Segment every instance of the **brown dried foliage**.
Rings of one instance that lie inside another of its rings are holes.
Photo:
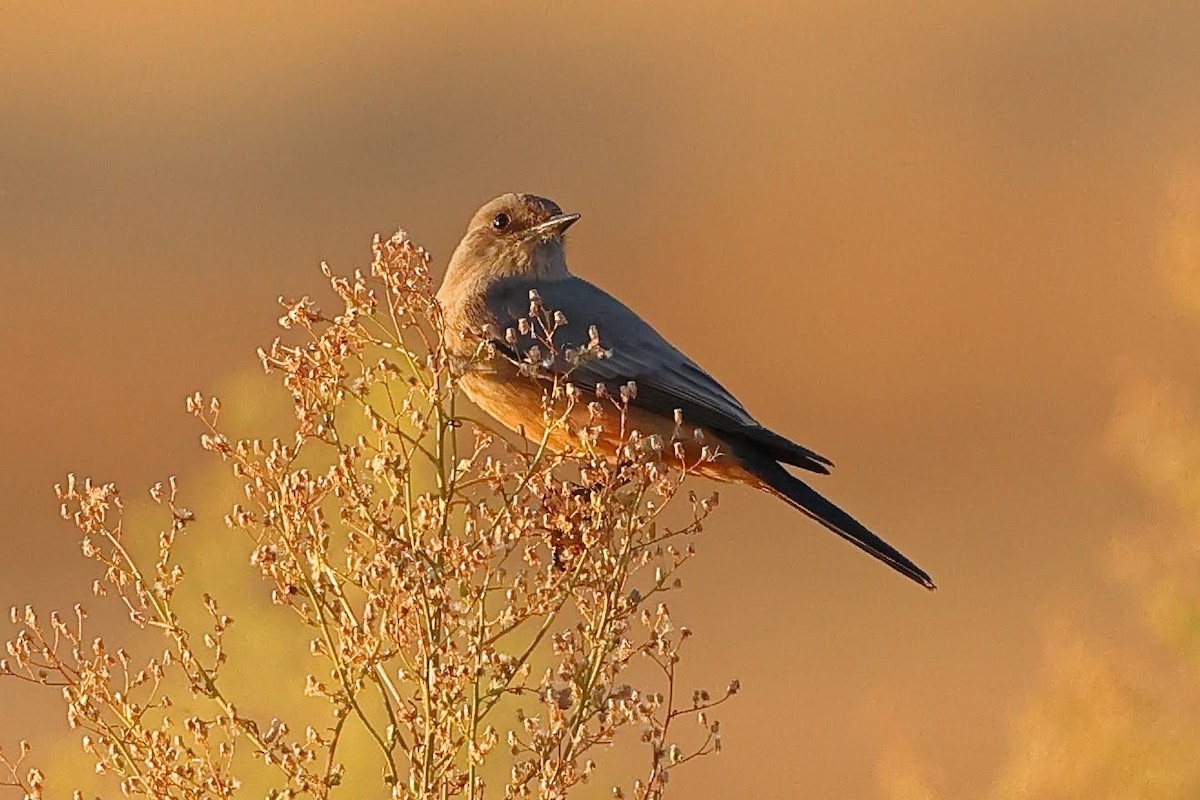
[[[230,440],[218,426],[220,403],[197,395],[186,404],[205,429],[202,445],[230,464],[247,497],[225,519],[250,541],[250,561],[311,641],[312,673],[300,691],[328,701],[320,718],[292,721],[253,717],[239,710],[238,685],[222,678],[230,620],[213,597],[203,594],[206,626],[186,625],[178,589],[185,576],[174,547],[195,516],[179,504],[174,479],[150,493],[171,519],[158,536],[156,559],[139,559],[122,524],[122,501],[114,486],[71,479],[58,488],[63,514],[81,531],[83,553],[103,568],[94,593],[120,599],[135,625],[160,632],[165,643],[143,661],[88,634],[82,605],[67,617],[13,609],[14,634],[0,669],[7,676],[62,689],[70,725],[83,732],[83,747],[99,772],[115,775],[126,796],[162,798],[232,797],[247,794],[239,775],[249,758],[274,771],[273,798],[335,796],[346,775],[338,747],[352,725],[367,732],[382,770],[381,796],[400,798],[564,797],[593,774],[607,747],[625,731],[649,747],[645,773],[611,790],[614,797],[660,798],[674,769],[720,747],[719,727],[709,711],[738,690],[736,682],[714,696],[701,689],[680,697],[676,670],[688,630],[674,625],[663,596],[679,587],[678,569],[693,556],[692,541],[716,500],[690,497],[691,512],[675,527],[664,514],[689,471],[679,447],[631,433],[618,461],[604,460],[586,449],[554,454],[544,444],[581,397],[568,383],[540,373],[538,352],[526,357],[525,372],[545,386],[546,434],[538,444],[511,444],[456,409],[456,369],[444,347],[425,252],[399,234],[375,243],[371,271],[342,278],[323,268],[344,309],[328,317],[309,298],[284,303],[281,325],[300,337],[259,352],[266,370],[279,374],[295,400],[296,428],[293,441]],[[0,754],[10,785],[32,798],[42,798],[45,779],[25,764],[25,743],[16,759]],[[521,330],[538,332],[539,352],[550,351],[560,315],[543,309],[535,296]],[[635,390],[627,386],[618,397],[595,398],[620,412]],[[604,357],[597,346],[571,357]],[[172,702],[172,691],[186,691],[186,704]],[[187,705],[187,715],[175,720],[170,709]]]

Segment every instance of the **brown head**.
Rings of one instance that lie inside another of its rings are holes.
[[[443,286],[465,285],[496,278],[525,276],[547,279],[565,278],[568,274],[564,252],[564,231],[579,218],[579,214],[564,214],[559,206],[551,200],[530,194],[510,193],[496,198],[482,207],[470,221],[465,235],[452,256]]]

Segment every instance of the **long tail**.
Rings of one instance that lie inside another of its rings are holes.
[[[928,574],[905,556],[853,518],[847,513],[790,473],[777,463],[764,456],[748,462],[746,466],[760,478],[764,487],[827,528],[899,572],[929,589],[936,589],[935,585]]]

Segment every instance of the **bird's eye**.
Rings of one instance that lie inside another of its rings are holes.
[[[497,230],[505,230],[511,224],[510,216],[503,212],[501,212],[496,214],[492,221],[493,227]]]

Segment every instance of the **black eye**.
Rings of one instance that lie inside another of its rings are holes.
[[[509,226],[511,221],[509,216],[505,212],[500,212],[495,215],[492,222],[493,227],[497,230],[504,230]]]

